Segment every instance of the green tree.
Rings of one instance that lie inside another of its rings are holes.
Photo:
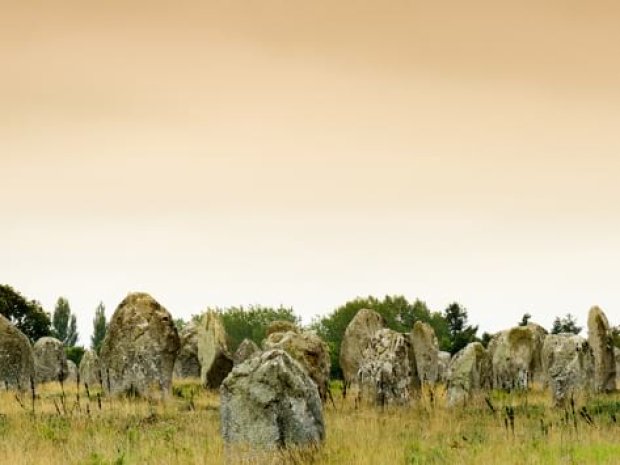
[[[98,355],[99,353],[108,328],[108,325],[105,314],[105,307],[103,303],[104,302],[100,302],[97,307],[95,311],[95,315],[93,321],[93,333],[91,337],[91,347]]]
[[[76,344],[78,338],[76,316],[72,314],[68,300],[61,296],[57,301],[52,318],[52,335],[56,338],[63,342],[64,346],[71,347]]]
[[[292,308],[280,306],[276,308],[257,305],[248,307],[238,306],[221,309],[215,309],[220,314],[228,336],[229,349],[234,352],[239,344],[246,338],[250,339],[259,345],[265,337],[267,326],[272,322],[278,320],[284,320],[299,324],[300,320],[294,313]]]
[[[68,360],[73,361],[78,368],[82,358],[86,350],[81,346],[72,346],[70,347],[65,347],[65,352]]]
[[[447,323],[450,336],[450,346],[448,350],[452,355],[454,355],[468,344],[477,340],[476,335],[479,326],[474,326],[468,325],[468,315],[466,309],[456,302],[449,305],[444,312],[444,317]]]
[[[532,317],[533,316],[529,313],[524,313],[521,320],[518,324],[520,326],[526,326],[528,325],[529,321]]]
[[[0,313],[8,319],[33,342],[40,338],[51,334],[51,323],[49,315],[43,310],[38,302],[33,300],[28,300],[8,285],[0,285]]]
[[[564,317],[557,317],[554,319],[551,331],[552,334],[569,333],[578,334],[582,331],[582,327],[577,325],[577,320],[571,313],[567,313]]]

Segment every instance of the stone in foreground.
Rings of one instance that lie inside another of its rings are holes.
[[[30,389],[31,383],[35,376],[35,364],[33,350],[27,337],[4,316],[0,314],[0,388],[13,387],[22,391]]]
[[[63,344],[60,340],[50,337],[43,337],[36,341],[33,348],[35,360],[36,381],[40,383],[64,381],[69,374],[67,360]]]
[[[174,368],[174,376],[178,378],[200,378],[201,374],[201,367],[198,355],[198,329],[195,324],[191,323],[183,328],[179,333],[181,347],[177,355]]]
[[[221,405],[220,409],[222,433],[225,443],[262,449],[272,449],[316,445],[324,439],[325,431],[321,400],[316,385],[301,366],[285,350],[273,349],[251,358],[236,366],[223,382],[220,388]]]
[[[592,350],[594,358],[594,388],[596,392],[611,392],[615,390],[616,384],[616,368],[614,352],[614,346],[609,323],[605,314],[600,308],[595,306],[590,309],[588,316],[588,342]]]
[[[347,327],[344,334],[340,350],[340,365],[342,370],[345,383],[349,386],[357,381],[357,374],[363,359],[362,353],[368,346],[371,339],[379,329],[385,328],[385,321],[383,317],[375,311],[367,309],[361,309],[356,314]]]
[[[202,318],[198,328],[198,355],[201,367],[201,377],[203,384],[206,388],[213,389],[218,388],[224,379],[229,374],[233,367],[233,361],[227,347],[227,335],[224,326],[218,313],[213,311],[208,311]]]
[[[447,403],[448,407],[453,407],[458,405],[462,405],[478,390],[489,387],[491,383],[491,364],[489,355],[486,349],[478,342],[469,343],[469,344],[455,355],[452,359],[448,368],[447,385]]]
[[[180,343],[177,331],[170,313],[147,293],[131,293],[119,305],[113,315],[101,349],[100,358],[104,388],[111,394],[136,394],[147,397],[170,393],[174,364]]]
[[[410,389],[412,381],[412,364],[409,357],[411,350],[411,344],[408,336],[386,328],[377,331],[370,341],[368,346],[363,353],[363,360],[358,371],[358,381],[360,388],[360,397],[365,398],[373,398],[376,405],[396,404],[400,405],[408,403],[410,396]]]
[[[88,385],[89,389],[92,387],[102,386],[102,381],[101,370],[99,358],[95,351],[91,350],[87,350],[84,354],[79,365],[80,381],[82,385]]]
[[[321,399],[326,400],[329,388],[329,377],[331,365],[328,346],[320,337],[313,332],[309,331],[303,332],[294,332],[288,331],[270,334],[263,344],[265,350],[276,349],[280,349],[284,350],[296,360],[308,374],[312,380],[316,383]]]
[[[548,379],[554,405],[561,406],[572,397],[590,391],[593,385],[594,365],[594,357],[591,348],[585,338],[572,334],[553,334],[546,337],[542,353],[543,367]]]

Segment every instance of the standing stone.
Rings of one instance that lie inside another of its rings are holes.
[[[377,331],[370,341],[363,353],[363,360],[358,371],[358,379],[361,397],[372,397],[376,405],[396,404],[400,405],[408,403],[410,396],[410,389],[412,381],[411,364],[409,359],[410,349],[410,341],[408,336],[389,329],[385,328]]]
[[[64,349],[63,343],[57,339],[50,337],[43,337],[36,341],[33,348],[35,360],[35,365],[36,379],[37,383],[53,382],[64,381],[68,375],[68,367],[66,355]]]
[[[385,328],[385,321],[383,317],[375,311],[367,309],[360,309],[347,326],[342,340],[339,359],[345,383],[348,385],[357,382],[357,376],[362,360],[362,353],[367,347],[374,334],[380,329]]]
[[[471,396],[475,391],[489,387],[491,383],[491,364],[489,355],[486,349],[478,342],[470,343],[455,355],[452,359],[448,368],[447,393],[447,403],[448,407],[453,407],[459,405],[463,405]]]
[[[331,363],[328,346],[320,337],[313,332],[308,331],[304,332],[288,332],[271,333],[263,343],[264,350],[276,349],[280,349],[284,350],[296,360],[306,371],[312,380],[316,383],[321,399],[326,400],[329,389],[329,376],[331,367]]]
[[[284,350],[275,349],[264,352],[236,366],[220,386],[222,436],[228,445],[246,446],[249,450],[262,449],[279,449],[293,447],[317,445],[325,438],[325,431],[321,401],[316,385],[310,378],[305,370]]]
[[[438,381],[444,383],[447,381],[448,368],[451,360],[451,355],[449,352],[441,351],[438,354]]]
[[[546,337],[542,352],[543,368],[547,376],[554,405],[559,406],[563,405],[571,396],[589,391],[593,385],[592,381],[594,372],[594,358],[592,350],[585,338],[571,334],[553,334]]]
[[[78,374],[78,369],[75,363],[71,360],[67,360],[67,366],[68,370],[66,380],[65,378],[65,383],[75,383],[77,382]]]
[[[177,331],[169,312],[147,293],[131,293],[119,304],[112,317],[100,353],[100,360],[104,387],[113,395],[127,393],[150,397],[160,393],[170,393],[174,364],[180,344]]]
[[[260,349],[257,344],[253,341],[246,338],[241,343],[238,347],[233,356],[233,360],[235,365],[243,362],[251,357],[256,355],[260,353]]]
[[[218,314],[214,311],[208,311],[202,318],[198,330],[198,355],[201,367],[201,377],[203,384],[206,388],[213,389],[218,388],[224,379],[229,374],[233,367],[233,361],[227,347],[227,335],[223,324]]]
[[[80,381],[83,385],[88,385],[89,388],[101,387],[102,383],[102,379],[101,368],[99,358],[95,351],[91,350],[87,350],[84,354],[79,365]]]
[[[269,323],[266,330],[266,337],[274,333],[283,332],[300,332],[299,327],[294,323],[290,321],[286,320],[276,320]]]
[[[606,316],[600,308],[595,306],[590,309],[588,317],[588,342],[592,350],[594,357],[594,388],[596,392],[610,392],[615,390],[616,378],[616,366],[615,362],[613,341],[608,321]]]
[[[615,346],[614,351],[616,367],[616,385],[617,389],[620,389],[620,348],[616,347]]]
[[[413,325],[412,338],[413,351],[415,358],[417,373],[420,383],[434,385],[438,377],[438,359],[439,351],[437,338],[433,328],[426,323],[418,321]]]
[[[174,366],[174,376],[178,378],[200,378],[201,374],[201,367],[198,355],[198,330],[195,324],[190,323],[183,328],[179,333],[180,343],[180,348]]]
[[[517,389],[527,389],[534,381],[542,383],[544,379],[541,358],[542,348],[546,334],[545,328],[533,323],[523,326],[517,326],[499,333],[494,336],[489,343],[488,350],[491,358],[494,389],[512,390]]]
[[[31,383],[35,376],[35,364],[33,350],[27,337],[6,318],[0,314],[0,388],[13,387],[22,391],[30,389]]]

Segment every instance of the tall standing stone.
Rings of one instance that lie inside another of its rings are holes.
[[[104,339],[100,354],[100,360],[104,387],[112,394],[130,393],[148,397],[154,396],[159,393],[168,394],[171,388],[174,363],[180,344],[177,331],[169,312],[147,293],[131,293],[122,301],[114,312]]]
[[[544,379],[542,367],[541,354],[546,332],[542,327],[533,323],[523,326],[517,326],[499,333],[494,336],[489,343],[488,350],[491,358],[493,378],[493,388],[498,389],[508,390],[519,389],[527,389],[533,381],[542,383]]]
[[[179,333],[180,341],[180,348],[175,362],[174,371],[174,376],[178,378],[200,378],[201,374],[201,367],[198,352],[198,329],[194,323],[190,323],[183,328]]]
[[[43,337],[36,341],[33,348],[35,360],[36,381],[39,383],[64,381],[67,377],[69,373],[66,354],[65,353],[63,343],[57,339],[50,337]]]
[[[229,445],[245,446],[249,454],[261,449],[269,450],[316,445],[324,439],[325,433],[321,401],[316,385],[310,378],[305,370],[284,350],[275,349],[267,351],[236,366],[220,386],[222,434],[225,442]]]
[[[227,343],[227,335],[224,326],[218,313],[213,311],[208,311],[202,318],[198,330],[198,355],[201,367],[201,378],[204,386],[210,389],[214,389],[218,388],[224,379],[229,374],[233,367],[233,362],[232,357],[228,350]]]
[[[440,351],[438,354],[438,381],[444,383],[447,381],[448,369],[451,359],[451,353],[444,351]]]
[[[596,392],[610,392],[615,390],[616,370],[613,341],[608,321],[606,316],[600,308],[595,306],[590,309],[588,317],[588,342],[593,351],[594,359],[594,388]]]
[[[23,391],[24,390],[30,389],[31,381],[35,376],[35,364],[33,350],[27,337],[6,318],[0,314],[0,388],[9,387],[13,387]]]
[[[594,358],[592,350],[587,341],[581,337],[571,333],[567,334],[553,334],[546,336],[542,352],[543,369],[548,379],[554,405],[560,406],[573,396],[590,391],[593,384],[594,364]]]
[[[447,403],[450,408],[465,403],[475,391],[490,387],[491,381],[491,364],[489,355],[486,349],[478,342],[469,343],[469,344],[455,355],[451,360],[448,370],[447,383]]]
[[[378,330],[386,327],[384,318],[375,311],[367,309],[360,309],[347,326],[342,340],[339,359],[345,383],[348,385],[357,382],[357,374],[363,359],[362,354],[367,347],[371,339]]]
[[[411,351],[411,347],[409,335],[404,335],[390,329],[385,328],[377,331],[370,341],[363,353],[363,360],[358,371],[358,379],[361,397],[372,397],[376,405],[396,404],[401,405],[408,403],[410,399],[410,392],[412,381],[411,362],[409,358]]]
[[[80,382],[84,385],[88,385],[89,389],[102,386],[102,376],[99,358],[95,351],[91,350],[87,350],[84,354],[80,362],[79,368],[80,378]]]
[[[614,352],[616,367],[616,385],[617,389],[620,389],[620,348],[616,347],[614,348]]]
[[[438,358],[439,352],[438,341],[433,328],[428,324],[420,321],[416,321],[413,327],[412,334],[412,339],[413,351],[415,358],[417,374],[421,383],[426,384],[434,385],[438,377]]]
[[[328,345],[317,335],[312,331],[298,332],[287,331],[271,333],[263,343],[264,350],[276,349],[280,349],[284,350],[296,360],[306,371],[310,377],[317,385],[321,399],[326,400],[329,389],[329,377],[331,365]]]

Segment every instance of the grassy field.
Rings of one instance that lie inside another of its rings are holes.
[[[296,459],[294,463],[370,465],[421,464],[620,464],[620,395],[601,396],[576,402],[574,408],[551,409],[545,392],[516,395],[493,393],[487,398],[474,399],[467,407],[449,410],[443,407],[443,393],[440,388],[432,395],[428,392],[415,399],[410,407],[381,409],[369,406],[357,407],[353,399],[342,399],[335,384],[335,407],[330,405],[325,408],[327,435],[325,443],[315,455]],[[88,399],[82,389],[78,403],[75,387],[65,387],[64,399],[58,384],[41,387],[33,416],[31,398],[17,399],[14,392],[0,392],[0,463],[14,465],[53,465],[88,464],[92,465],[151,464],[225,464],[224,448],[219,432],[218,397],[216,393],[203,391],[196,383],[175,384],[174,396],[162,402],[102,398],[100,407],[95,393]]]

